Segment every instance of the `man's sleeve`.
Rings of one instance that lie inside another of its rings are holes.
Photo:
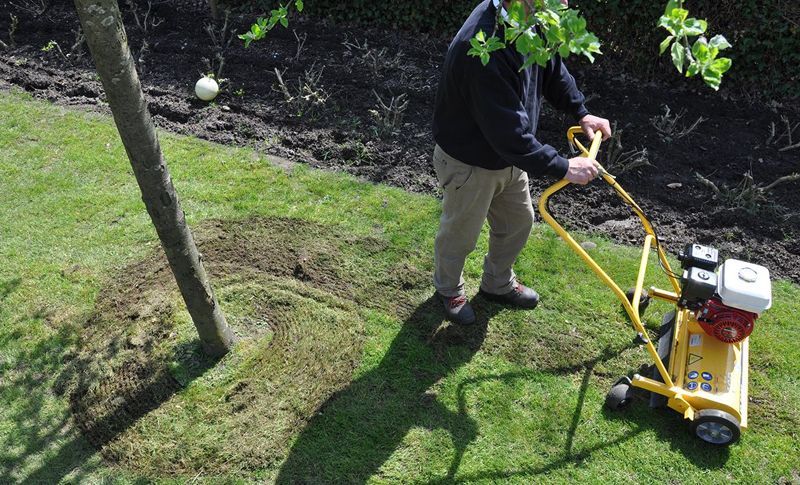
[[[520,94],[513,84],[519,75],[516,69],[508,63],[500,53],[496,53],[491,56],[490,62],[484,67],[476,57],[470,57],[465,61],[464,80],[466,87],[466,95],[471,113],[478,124],[482,133],[493,149],[497,153],[506,161],[534,176],[549,175],[560,179],[566,175],[569,165],[568,160],[560,156],[552,146],[540,143],[532,133],[532,126]]]
[[[556,54],[548,63],[544,73],[543,94],[546,100],[558,109],[572,116],[577,120],[590,113],[584,105],[585,98],[576,85],[574,77],[570,74],[560,55]]]

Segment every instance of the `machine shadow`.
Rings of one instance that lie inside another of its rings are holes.
[[[671,449],[679,452],[695,465],[706,470],[713,470],[723,468],[730,458],[730,449],[705,443],[691,434],[689,430],[689,423],[679,414],[671,409],[663,408],[649,408],[649,392],[637,390],[636,398],[629,408],[621,411],[613,411],[603,407],[603,414],[606,419],[630,423],[636,425],[639,430],[651,430],[657,433],[659,440],[669,444]]]
[[[306,426],[290,450],[277,478],[276,483],[364,483],[372,476],[398,447],[411,428],[447,429],[460,456],[477,434],[476,422],[464,413],[451,411],[439,403],[431,386],[471,360],[485,339],[488,322],[502,308],[477,297],[472,301],[478,321],[469,327],[461,327],[444,323],[439,301],[433,295],[414,310],[406,320],[378,365],[357,378],[347,387],[330,398]]]
[[[598,356],[580,363],[548,368],[542,368],[484,376],[463,380],[458,387],[458,394],[459,414],[466,416],[466,390],[470,386],[493,380],[501,381],[510,385],[514,380],[525,379],[536,380],[542,372],[558,375],[569,375],[582,371],[583,375],[577,399],[570,426],[566,434],[564,453],[562,458],[540,467],[524,467],[520,469],[500,472],[475,473],[455,479],[465,448],[456,449],[456,455],[445,478],[431,483],[457,483],[487,480],[500,480],[515,477],[531,476],[548,472],[572,463],[578,463],[584,460],[595,451],[626,441],[640,432],[619,438],[591,448],[575,452],[573,448],[574,439],[583,410],[587,391],[593,373],[596,366],[617,356],[630,347],[630,345],[621,348],[606,347]]]
[[[615,357],[630,347],[606,348],[597,356],[589,360],[564,366],[529,370],[466,379],[457,386],[458,410],[454,412],[439,404],[431,386],[469,361],[480,347],[486,335],[487,325],[502,307],[489,303],[478,297],[471,301],[479,318],[475,326],[459,327],[443,323],[438,301],[432,297],[419,306],[405,322],[381,361],[376,367],[357,378],[346,388],[330,398],[310,421],[295,442],[278,474],[276,483],[363,483],[376,474],[392,453],[396,451],[411,428],[420,426],[430,429],[445,429],[450,433],[454,448],[454,456],[446,476],[434,482],[443,483],[535,475],[583,460],[594,451],[627,440],[642,431],[604,443],[592,449],[573,451],[573,443],[594,369],[599,364]],[[468,388],[488,380],[510,382],[521,379],[536,379],[542,372],[565,375],[582,372],[583,376],[570,426],[567,431],[563,458],[539,468],[527,468],[505,472],[494,472],[455,479],[466,449],[479,433],[477,423],[468,415],[465,396]]]

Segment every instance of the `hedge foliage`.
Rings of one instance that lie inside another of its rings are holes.
[[[800,3],[796,0],[688,0],[685,5],[693,17],[708,19],[710,34],[724,34],[734,46],[725,54],[733,59],[733,67],[726,76],[725,86],[760,92],[767,95],[797,97],[800,90]],[[588,21],[589,29],[601,38],[604,53],[622,62],[626,70],[637,75],[651,77],[678,76],[667,57],[658,58],[658,44],[668,34],[655,26],[667,0],[571,0],[570,5],[579,9]],[[446,35],[453,35],[479,0],[396,0],[389,2],[377,2],[373,0],[305,0],[305,14],[366,25],[406,29],[425,32],[441,32]],[[270,0],[229,0],[229,3],[255,3],[263,9],[278,3]]]

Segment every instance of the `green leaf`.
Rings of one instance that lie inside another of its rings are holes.
[[[675,37],[672,35],[670,35],[661,42],[660,47],[660,54],[663,54],[669,46],[669,45]]]
[[[535,14],[536,18],[540,20],[543,26],[558,26],[560,23],[560,18],[559,14],[552,10],[543,10],[545,11],[540,11]]]
[[[288,19],[284,16],[280,18],[280,22],[283,27],[288,27]]]
[[[704,82],[714,90],[718,90],[721,83],[721,79],[722,75],[720,73],[714,72],[710,70],[703,71],[703,78]]]
[[[511,5],[507,11],[509,19],[515,22],[520,25],[526,22],[526,15],[525,8],[522,3],[522,2],[515,0]]]
[[[246,32],[248,33],[238,35],[238,38],[244,41],[244,44],[245,48],[248,48],[252,41],[252,35],[250,32]]]
[[[296,0],[295,2],[295,6],[298,12],[302,12],[304,7],[304,3],[303,0]]]
[[[725,49],[731,47],[731,45],[724,36],[720,35],[715,35],[709,42],[709,46],[714,48],[720,51]]]
[[[558,49],[559,54],[562,58],[566,58],[569,56],[570,52],[569,46],[566,44],[561,44]]]
[[[672,47],[671,52],[672,59],[674,64],[678,71],[682,73],[686,56],[684,48],[679,42],[675,42]]]
[[[480,53],[480,59],[483,65],[486,66],[488,63],[490,59],[490,57],[489,53],[484,51],[485,52]]]
[[[678,23],[683,24],[686,20],[689,14],[688,10],[680,8],[675,8],[671,13],[670,17]]]
[[[671,18],[665,15],[660,17],[657,26],[660,27],[664,28],[669,31],[671,35],[675,35],[674,29],[672,27],[671,22]]]
[[[727,58],[719,58],[710,63],[709,69],[720,74],[721,75],[728,71],[731,67],[732,63],[731,59]]]
[[[689,18],[684,22],[683,26],[683,30],[685,34],[691,36],[697,35],[701,35],[706,32],[707,27],[707,23],[705,20],[701,20],[694,18]]]
[[[476,35],[475,37],[478,41],[483,42],[485,42],[485,34],[482,29]]]
[[[679,1],[677,0],[669,0],[664,11],[664,15],[669,16],[674,9],[679,7]]]
[[[494,51],[499,50],[505,47],[505,45],[497,36],[493,36],[488,38],[486,42],[486,47],[490,52]]]
[[[711,61],[713,57],[708,47],[708,43],[704,37],[699,37],[695,42],[692,48],[692,53],[697,60],[702,64],[705,64]]]

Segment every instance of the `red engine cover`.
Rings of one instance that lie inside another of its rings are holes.
[[[723,342],[730,343],[740,342],[750,335],[753,329],[757,314],[741,310],[724,305],[718,298],[712,298],[705,303],[697,313],[697,320],[706,333],[714,337]]]

